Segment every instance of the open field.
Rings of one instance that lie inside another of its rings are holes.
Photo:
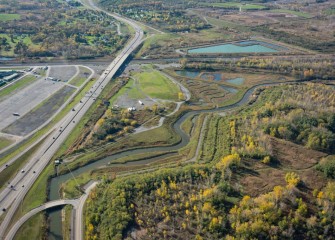
[[[3,128],[3,132],[8,133],[14,135],[24,136],[35,130],[51,117],[63,104],[73,93],[75,90],[73,87],[65,86],[59,90],[53,95],[47,99],[34,109],[23,116],[4,129]]]
[[[16,20],[20,19],[20,15],[18,14],[5,14],[1,13],[0,16],[0,21],[9,21]]]
[[[169,100],[178,100],[178,92],[180,91],[177,85],[173,83],[166,77],[161,74],[156,70],[152,69],[152,68],[147,66],[144,71],[139,73],[135,73],[134,76],[138,81],[140,90],[147,95],[152,98],[155,98]]]

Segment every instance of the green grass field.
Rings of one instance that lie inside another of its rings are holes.
[[[13,143],[13,141],[6,138],[4,138],[0,137],[0,150],[3,149]]]
[[[312,15],[308,13],[304,12],[290,10],[284,9],[273,9],[275,10],[270,10],[271,12],[282,13],[286,13],[295,15],[299,17],[302,17],[307,18],[312,17]]]
[[[15,237],[15,240],[26,240],[28,235],[30,239],[42,239],[42,233],[40,229],[42,225],[41,224],[43,221],[43,214],[45,213],[39,213],[35,215],[22,225],[20,229],[18,231]]]
[[[20,19],[21,16],[18,14],[0,14],[0,21],[9,21],[16,20]]]
[[[261,5],[255,4],[246,4],[240,3],[227,2],[223,3],[202,3],[202,5],[209,6],[211,6],[221,8],[238,8],[242,7],[242,10],[260,10],[266,8],[266,7]]]
[[[140,87],[140,88],[144,93],[153,98],[163,99],[170,100],[178,100],[178,96],[179,88],[166,77],[162,75],[159,71],[150,69],[148,69],[149,71],[137,73],[134,75],[138,80]]]
[[[33,82],[35,79],[36,81],[36,77],[32,75],[30,75],[23,77],[21,80],[17,81],[14,83],[5,88],[0,91],[0,99],[10,94],[14,91],[17,91],[27,86]]]

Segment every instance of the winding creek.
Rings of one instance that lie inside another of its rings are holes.
[[[181,141],[176,145],[172,146],[158,147],[154,147],[131,150],[126,151],[109,156],[102,159],[79,168],[69,173],[56,177],[52,178],[50,183],[49,200],[56,200],[60,198],[59,191],[61,184],[66,182],[68,180],[85,172],[90,171],[102,166],[106,165],[110,162],[117,159],[130,155],[152,152],[161,151],[176,151],[181,148],[185,146],[189,143],[190,139],[188,135],[181,129],[181,125],[188,117],[200,114],[201,113],[208,113],[219,112],[229,110],[234,108],[239,107],[247,103],[254,90],[259,87],[271,86],[280,85],[278,84],[296,83],[296,81],[292,81],[288,82],[279,82],[267,83],[256,85],[247,90],[241,99],[237,102],[233,104],[218,108],[212,109],[191,111],[184,114],[173,124],[173,128],[176,133],[181,137]],[[49,212],[50,222],[50,228],[49,239],[62,239],[61,210],[57,209]],[[145,160],[141,160],[140,164],[145,164],[153,162],[159,159],[159,157],[149,159]],[[137,162],[130,162],[128,163],[122,164],[123,166],[130,165]]]

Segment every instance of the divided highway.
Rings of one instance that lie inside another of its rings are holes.
[[[7,213],[0,227],[0,239],[12,239],[5,237],[8,230],[9,225],[15,213],[23,199],[38,177],[43,171],[59,148],[67,138],[76,125],[85,114],[96,99],[101,93],[105,87],[129,56],[140,44],[143,38],[143,32],[139,26],[131,20],[123,18],[120,16],[104,12],[132,26],[135,30],[135,35],[102,74],[92,87],[75,107],[63,118],[61,126],[54,129],[54,132],[47,138],[39,149],[19,173],[11,181],[6,188],[0,192],[0,206],[1,210],[0,215]],[[91,1],[89,7],[96,10],[103,11],[95,6]]]

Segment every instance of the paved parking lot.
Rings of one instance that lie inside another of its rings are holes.
[[[4,129],[7,126],[13,123],[19,118],[30,111],[34,108],[40,103],[47,98],[64,86],[64,83],[60,82],[46,81],[45,82],[44,77],[38,80],[30,85],[26,87],[17,93],[0,102],[0,130]],[[14,116],[13,113],[17,113],[21,116]]]

